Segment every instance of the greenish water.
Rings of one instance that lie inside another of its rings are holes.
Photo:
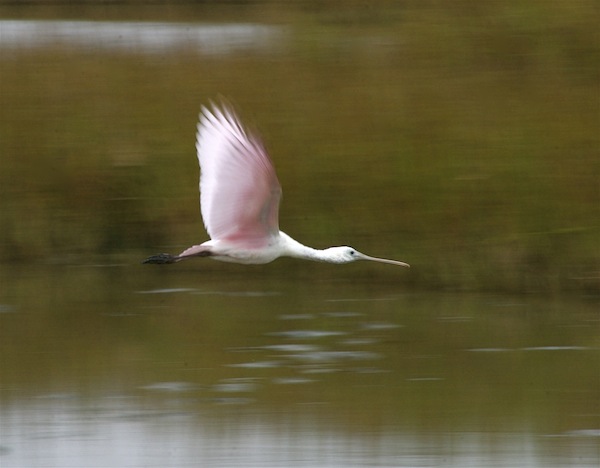
[[[265,267],[245,269],[204,261],[163,270],[134,264],[2,269],[0,304],[0,459],[3,467],[38,466],[394,466],[594,466],[599,461],[598,438],[600,433],[598,369],[600,364],[597,306],[591,303],[490,295],[413,293],[397,281],[338,278],[333,267],[309,263],[285,276]]]

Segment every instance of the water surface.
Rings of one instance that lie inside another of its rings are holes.
[[[64,47],[75,46],[89,51],[110,50],[114,52],[122,51],[132,53],[167,53],[180,49],[186,49],[205,54],[224,54],[235,51],[268,49],[274,47],[276,42],[282,40],[283,30],[275,26],[247,23],[213,24],[149,22],[106,21],[25,20],[0,20],[0,47],[7,49],[12,48],[24,49],[37,47],[60,46]]]
[[[598,315],[592,303],[488,295],[408,293],[397,270],[377,270],[377,275],[397,275],[396,283],[365,279],[355,264],[356,281],[336,279],[335,266],[287,261],[289,277],[278,275],[276,264],[253,269],[207,261],[161,268],[138,265],[52,267],[3,269],[0,322],[2,466],[138,466],[562,466],[593,467],[599,460]]]

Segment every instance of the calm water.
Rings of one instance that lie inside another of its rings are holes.
[[[133,264],[3,269],[0,299],[1,413],[0,457],[3,467],[152,466],[539,466],[596,466],[599,459],[598,315],[591,303],[493,296],[421,294],[407,292],[403,285],[405,270],[357,265],[342,268],[344,279],[338,279],[339,267],[284,260],[264,267],[250,268],[207,261],[164,268],[137,265]]]
[[[97,51],[103,49],[133,53],[165,53],[187,48],[194,49],[197,53],[222,55],[233,51],[269,49],[273,48],[275,43],[282,40],[283,31],[278,27],[255,24],[211,24],[148,22],[75,21],[13,20],[0,20],[1,48],[25,50],[41,46],[58,45],[65,47],[79,47],[84,49]]]
[[[256,11],[241,25],[238,16],[212,12],[220,23],[196,25],[201,13],[183,23],[127,21],[0,21],[3,78],[0,82],[0,250],[3,259],[20,259],[21,264],[0,263],[0,467],[345,467],[349,466],[596,467],[600,462],[600,319],[594,294],[598,270],[593,255],[597,185],[588,104],[592,72],[585,67],[586,47],[564,49],[536,36],[539,24],[507,13],[508,28],[488,34],[489,21],[467,23],[474,28],[454,35],[445,10],[344,15],[336,9],[296,20],[307,28],[288,43],[289,26],[263,26]],[[160,249],[175,251],[201,239],[193,135],[199,104],[221,93],[241,102],[251,122],[262,123],[285,189],[281,226],[299,240],[318,246],[347,242],[370,254],[405,260],[414,266],[409,271],[384,265],[327,265],[284,259],[265,266],[247,267],[200,260],[161,268],[138,263]],[[551,296],[421,292],[415,284],[464,290],[579,291],[568,299]],[[451,39],[467,42],[473,32],[477,46],[465,56]],[[574,9],[568,26],[590,16]],[[565,170],[563,148],[569,148],[570,171]],[[535,47],[551,43],[547,55]]]

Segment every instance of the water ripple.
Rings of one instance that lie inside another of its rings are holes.
[[[289,330],[291,331],[273,332],[267,335],[274,336],[280,336],[290,338],[318,338],[334,336],[346,335],[347,333],[339,331],[310,330]]]

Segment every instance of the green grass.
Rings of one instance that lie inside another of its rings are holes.
[[[250,126],[258,128],[271,152],[285,191],[280,224],[291,235],[316,246],[349,243],[366,252],[404,260],[415,265],[405,279],[414,287],[522,292],[598,292],[600,288],[600,186],[597,12],[592,1],[508,2],[441,4],[434,2],[385,3],[367,12],[361,1],[341,10],[326,2],[298,4],[292,9],[269,2],[265,8],[267,21],[287,27],[289,33],[280,52],[206,57],[190,50],[168,55],[92,54],[50,46],[32,51],[3,52],[0,60],[0,258],[5,262],[115,255],[153,251],[174,244],[183,246],[202,240],[197,197],[197,173],[193,139],[198,106],[221,94],[233,100]],[[243,20],[259,18],[259,4],[249,3]],[[212,15],[223,21],[230,17],[226,12]]]

